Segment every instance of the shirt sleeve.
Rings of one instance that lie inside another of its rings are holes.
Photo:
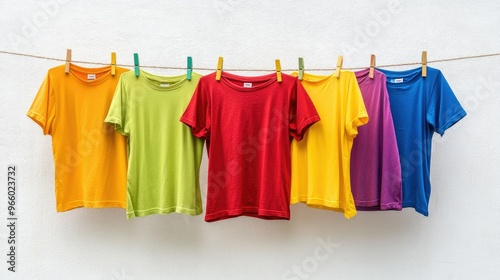
[[[354,73],[352,73],[348,85],[346,104],[346,114],[345,123],[346,131],[348,135],[354,138],[358,133],[358,127],[367,123],[369,119],[362,95]]]
[[[197,137],[203,139],[208,139],[210,136],[211,113],[209,98],[209,90],[205,85],[207,82],[205,78],[201,78],[189,103],[185,111],[179,120],[191,128],[192,133]]]
[[[290,135],[298,141],[300,141],[309,127],[320,120],[320,117],[313,103],[308,94],[300,82],[297,77],[294,78],[295,84],[291,96],[289,110],[289,127]]]
[[[427,114],[426,118],[428,123],[432,126],[437,133],[443,136],[445,131],[452,126],[466,115],[466,113],[457,99],[448,83],[440,71],[439,72],[433,87],[431,96],[429,101]]]
[[[55,104],[55,98],[53,90],[51,87],[51,80],[50,75],[48,72],[30,108],[27,113],[28,118],[29,117],[41,127],[44,135],[52,135],[56,111]]]
[[[129,136],[129,131],[127,125],[127,97],[126,90],[124,86],[122,77],[120,77],[119,81],[115,90],[112,101],[109,108],[108,113],[105,119],[105,122],[114,125],[116,131],[124,135]]]

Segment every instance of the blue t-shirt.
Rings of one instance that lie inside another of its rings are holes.
[[[427,67],[427,77],[422,77],[421,68],[403,71],[393,71],[378,69],[386,74],[387,86],[396,135],[401,164],[403,207],[412,207],[419,213],[428,216],[428,204],[431,191],[430,176],[430,168],[432,137],[435,131],[442,136],[446,130],[466,115],[466,114],[440,70]]]

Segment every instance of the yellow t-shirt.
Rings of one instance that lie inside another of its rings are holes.
[[[70,73],[66,74],[63,65],[50,69],[26,115],[42,127],[44,134],[52,135],[52,147],[55,164],[55,180],[56,208],[58,212],[66,211],[79,207],[88,207],[92,208],[113,207],[126,208],[126,177],[127,161],[126,138],[115,131],[113,126],[104,122],[117,83],[121,74],[129,70],[117,67],[115,76],[111,75],[111,67],[91,68],[85,68],[71,64]]]
[[[302,202],[313,207],[344,212],[345,218],[351,218],[357,214],[350,186],[350,156],[354,138],[357,134],[357,127],[367,123],[368,116],[358,84],[354,73],[349,71],[342,71],[340,77],[315,75],[304,73],[302,84],[308,93],[322,119],[308,129],[302,141],[292,141],[291,150],[292,165],[291,204]],[[297,76],[297,72],[291,75]]]

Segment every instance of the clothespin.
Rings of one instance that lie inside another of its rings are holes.
[[[427,51],[423,51],[422,54],[422,77],[424,77],[425,78],[427,74]]]
[[[111,75],[113,75],[113,77],[116,73],[116,54],[117,53],[113,52],[111,54]]]
[[[138,53],[134,53],[134,66],[135,76],[138,77],[139,77],[139,60]]]
[[[298,58],[299,68],[298,74],[298,78],[301,82],[303,80],[304,70],[304,61],[302,57],[300,57]]]
[[[336,71],[335,69],[334,76],[338,78],[340,75],[341,70],[343,62],[343,56],[341,55],[338,56]]]
[[[277,80],[280,84],[282,81],[281,64],[279,59],[276,59],[275,62],[276,68]]]
[[[187,80],[189,80],[190,81],[192,77],[192,70],[193,66],[192,57],[188,56],[187,59]]]
[[[223,64],[223,57],[219,57],[218,60],[218,62],[216,72],[216,80],[219,81],[220,81],[222,72]]]
[[[65,69],[65,73],[68,74],[70,70],[70,66],[71,62],[72,51],[71,49],[67,49],[66,60]]]
[[[374,54],[371,54],[370,61],[370,67],[369,74],[369,78],[373,79],[374,78],[375,62],[376,58]]]

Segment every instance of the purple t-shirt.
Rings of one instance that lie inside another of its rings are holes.
[[[358,135],[354,140],[351,156],[351,188],[357,210],[402,210],[402,185],[401,168],[395,132],[386,84],[386,76],[382,72],[375,70],[373,80],[369,76],[369,68],[361,71],[355,72],[358,82],[370,120],[366,125],[358,128]]]

